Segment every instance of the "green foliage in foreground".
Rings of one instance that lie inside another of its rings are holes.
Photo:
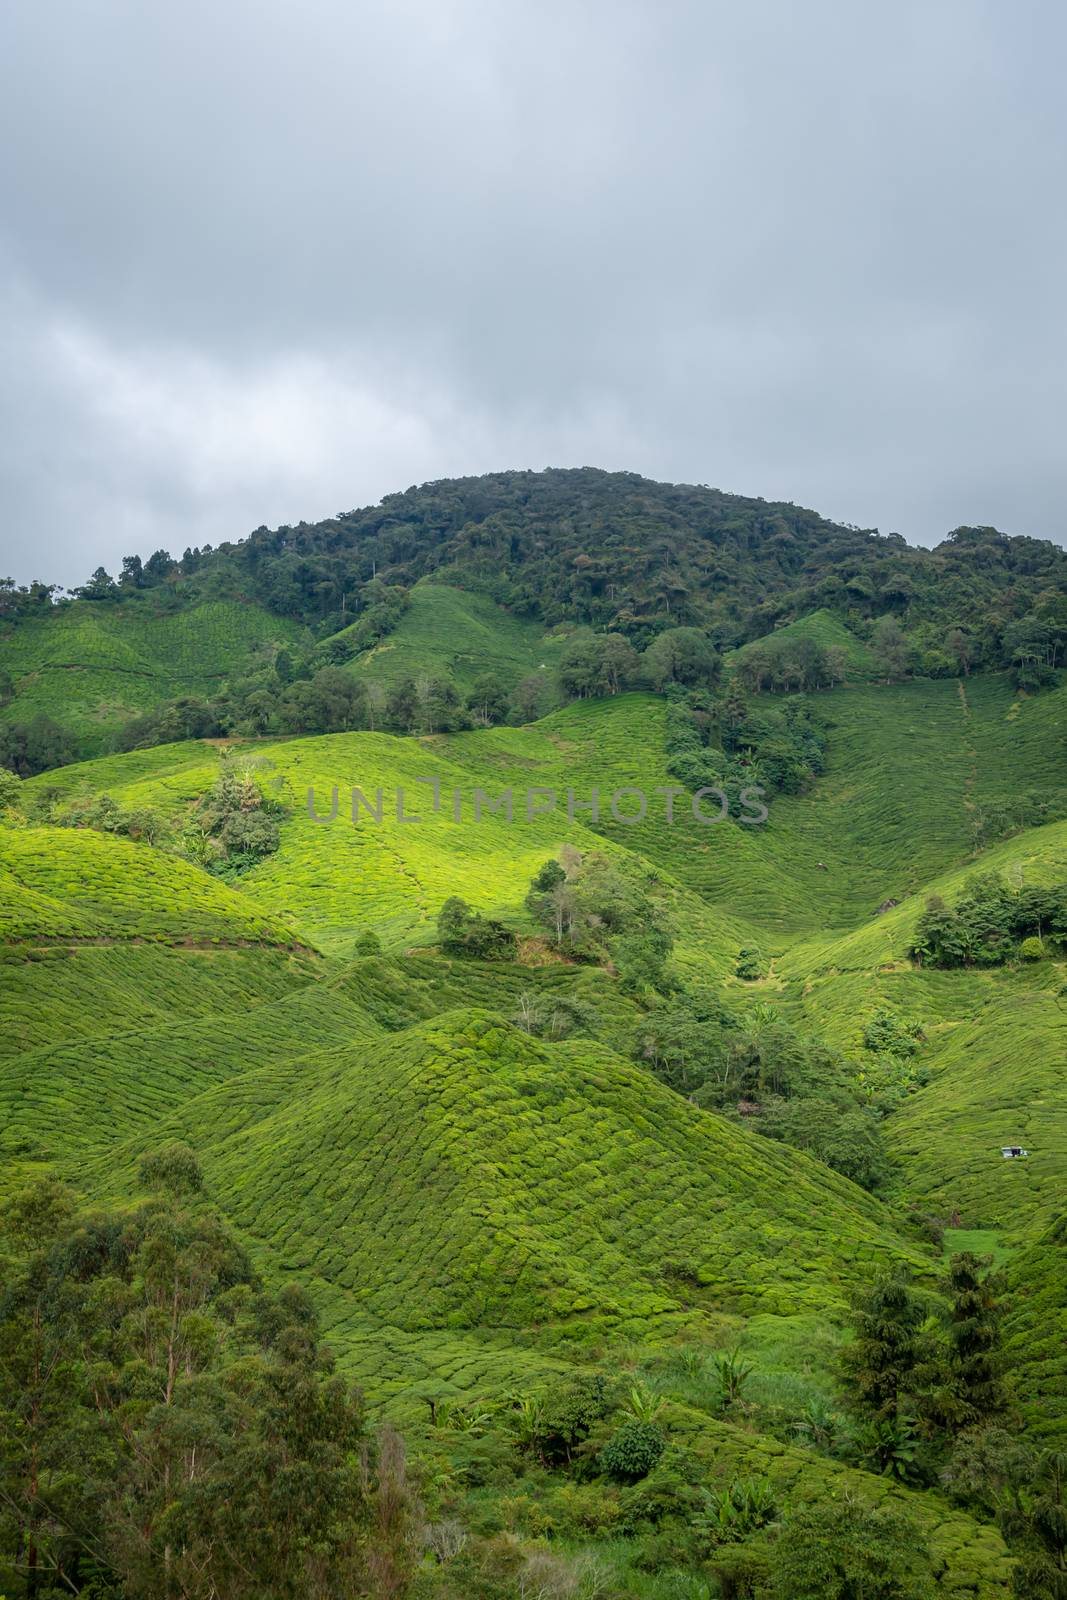
[[[211,1210],[183,1202],[196,1161],[173,1147],[146,1164],[161,1196],[131,1212],[77,1214],[63,1189],[47,1183],[14,1194],[0,1216],[0,1579],[8,1591],[39,1600],[73,1592],[135,1600],[204,1600],[223,1593],[235,1600],[279,1600],[292,1595],[349,1600],[353,1593],[400,1594],[412,1564],[414,1496],[407,1482],[402,1444],[390,1429],[376,1437],[366,1425],[361,1394],[332,1370],[307,1293],[291,1282],[276,1297],[265,1290],[246,1256]]]

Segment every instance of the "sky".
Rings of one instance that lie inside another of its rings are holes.
[[[328,517],[423,480],[509,468],[594,465],[808,505],[833,518],[931,544],[962,522],[1066,542],[1067,408],[1067,110],[1062,92],[1067,10],[1053,1],[897,0],[336,0],[6,0],[0,11],[0,574],[72,585],[126,555],[241,538],[254,527]]]

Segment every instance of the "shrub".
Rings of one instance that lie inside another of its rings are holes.
[[[438,935],[441,946],[447,953],[485,959],[507,959],[515,945],[515,934],[498,921],[486,918],[476,913],[460,898],[453,896],[444,903],[438,918]]]
[[[193,1193],[203,1188],[203,1173],[198,1157],[189,1145],[179,1141],[173,1141],[142,1157],[139,1166],[139,1181],[143,1187],[168,1190],[175,1193]]]
[[[1047,953],[1043,939],[1035,935],[1031,935],[1024,939],[1019,946],[1019,957],[1025,961],[1038,961],[1044,959]]]
[[[634,1482],[646,1476],[658,1462],[665,1447],[665,1440],[661,1429],[652,1423],[630,1419],[618,1428],[599,1455],[598,1462],[602,1470],[610,1476],[625,1482]]]
[[[767,1479],[760,1477],[737,1478],[725,1489],[716,1493],[703,1491],[703,1509],[694,1519],[694,1526],[706,1542],[713,1548],[719,1545],[742,1542],[751,1534],[773,1521],[778,1513],[773,1487]]]
[[[21,782],[17,774],[4,767],[0,766],[0,813],[9,810],[18,810],[20,804]]]
[[[768,967],[762,953],[757,947],[747,946],[739,950],[735,966],[735,975],[739,978],[746,981],[752,981],[760,979],[767,975]]]
[[[877,1053],[905,1057],[913,1056],[919,1049],[924,1037],[921,1025],[899,1017],[887,1009],[881,1007],[865,1026],[863,1037],[864,1048]]]
[[[900,1514],[872,1509],[854,1500],[840,1504],[800,1510],[789,1518],[771,1556],[772,1593],[794,1600],[850,1600],[861,1593],[865,1600],[927,1600],[933,1593],[931,1566],[919,1527]]]

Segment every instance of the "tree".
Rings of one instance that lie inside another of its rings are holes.
[[[519,725],[523,725],[538,719],[542,712],[546,690],[545,680],[542,676],[535,674],[523,678],[513,691],[510,700],[510,719]]]
[[[945,641],[946,650],[955,662],[958,669],[964,676],[968,676],[974,659],[974,643],[964,628],[957,626],[948,631]]]
[[[51,719],[39,714],[28,723],[12,722],[0,728],[0,765],[22,778],[31,777],[41,772],[65,765],[77,759],[73,738]]]
[[[896,1420],[906,1409],[916,1384],[916,1374],[925,1353],[922,1335],[925,1313],[921,1303],[913,1293],[904,1270],[896,1270],[882,1274],[853,1304],[854,1341],[841,1352],[842,1368],[851,1381],[854,1403],[862,1415],[875,1422]]]
[[[497,725],[505,720],[508,710],[508,697],[497,675],[485,674],[476,681],[467,697],[467,707],[475,721],[485,726]]]
[[[389,726],[406,733],[412,732],[416,724],[419,711],[419,699],[415,681],[409,677],[401,680],[390,689],[385,707],[385,719]]]
[[[96,569],[84,586],[73,591],[78,598],[93,601],[113,601],[119,599],[120,591],[114,580],[102,566]]]
[[[917,1525],[901,1513],[873,1509],[854,1499],[841,1504],[804,1508],[790,1515],[773,1549],[771,1560],[771,1592],[789,1600],[927,1600],[934,1592],[932,1569],[925,1542]]]
[[[686,687],[715,686],[721,670],[721,660],[707,636],[698,629],[686,627],[668,630],[657,636],[647,648],[642,659],[643,669],[655,688],[661,690],[673,683]]]
[[[450,679],[435,677],[419,687],[417,726],[422,733],[429,734],[455,731],[470,724],[455,686]]]
[[[339,667],[329,666],[320,669],[310,681],[302,680],[292,683],[285,691],[280,702],[280,715],[287,728],[299,733],[332,733],[349,731],[366,727],[368,719],[366,690],[364,684]]]
[[[1000,1281],[988,1272],[989,1260],[981,1260],[971,1252],[962,1252],[951,1257],[947,1286],[951,1304],[948,1331],[949,1343],[946,1378],[947,1398],[954,1430],[987,1422],[1005,1409],[1006,1399],[1002,1371],[999,1301],[996,1293]]]
[[[177,1195],[198,1193],[203,1187],[203,1175],[199,1159],[189,1145],[180,1141],[174,1141],[144,1155],[139,1163],[138,1174],[141,1187],[165,1191]]]
[[[512,953],[515,943],[515,935],[502,924],[475,913],[469,905],[458,897],[452,896],[444,903],[438,917],[438,937],[441,948],[450,954],[485,959],[505,958]]]
[[[402,1442],[389,1430],[370,1434],[360,1391],[334,1373],[307,1293],[292,1283],[273,1296],[260,1284],[245,1253],[201,1199],[190,1205],[171,1186],[132,1212],[75,1214],[70,1198],[49,1182],[12,1195],[0,1213],[5,1288],[0,1303],[0,1576],[5,1592],[39,1596],[86,1592],[132,1600],[284,1600],[347,1600],[352,1594],[400,1595],[413,1563],[414,1497],[406,1475]]]
[[[912,647],[895,617],[887,615],[879,618],[872,632],[871,645],[880,666],[889,680],[897,680],[906,676],[911,669],[913,654]]]
[[[1012,1575],[1013,1591],[1022,1600],[1067,1600],[1067,1453],[1050,1449],[1040,1451],[1033,1463],[1017,1502],[1002,1515],[1001,1522],[1007,1536],[1021,1544],[1020,1558]]]
[[[597,675],[597,687],[601,693],[613,696],[632,685],[639,671],[640,658],[625,636],[615,633],[604,636],[600,644],[600,654]]]
[[[16,811],[20,808],[21,790],[21,782],[17,774],[5,767],[0,767],[0,814],[8,810]]]
[[[884,1139],[877,1118],[866,1108],[829,1098],[812,1096],[786,1100],[777,1100],[765,1105],[759,1123],[761,1133],[813,1154],[831,1168],[869,1191],[876,1191],[884,1184],[891,1171]]]

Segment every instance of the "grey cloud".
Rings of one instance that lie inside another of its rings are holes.
[[[0,470],[5,485],[0,570],[78,582],[99,559],[241,535],[254,525],[329,514],[422,478],[508,466],[593,463],[801,501],[836,517],[931,542],[963,520],[1062,539],[1064,369],[1064,112],[1057,78],[1067,25],[1058,7],[938,1],[895,6],[628,0],[309,0],[230,0],[224,4],[89,0],[63,10],[12,0],[0,16],[2,345]]]

